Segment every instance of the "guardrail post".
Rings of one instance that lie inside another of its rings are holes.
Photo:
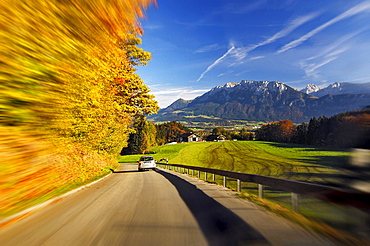
[[[192,174],[190,175],[194,176],[194,170],[192,168]]]
[[[263,198],[263,194],[264,186],[260,184],[258,184],[258,196],[259,198]]]
[[[205,172],[205,181],[207,181],[207,172]]]
[[[226,187],[226,176],[223,176],[223,186]]]
[[[237,192],[241,192],[241,180],[239,179],[237,179]]]
[[[200,179],[200,171],[198,169],[198,179]]]
[[[298,214],[299,210],[299,195],[295,193],[291,193],[291,197],[292,207],[293,212],[297,212]]]
[[[215,174],[212,174],[212,181],[215,182]]]

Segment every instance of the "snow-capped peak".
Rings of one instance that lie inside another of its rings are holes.
[[[236,86],[241,83],[233,82],[229,82],[225,84],[225,87],[230,88],[231,88]]]
[[[308,84],[304,89],[300,90],[302,92],[308,94],[312,94],[310,93],[316,92],[322,89],[323,88],[321,88],[318,86],[314,84]]]
[[[280,92],[280,93],[286,90],[287,90],[287,86],[284,84],[280,82],[276,81],[253,81],[243,80],[240,82],[229,82],[222,86],[218,86],[214,87],[211,91],[213,91],[221,89],[229,89],[241,86],[243,88],[247,88],[252,91],[265,91]]]
[[[328,88],[340,88],[341,87],[341,83],[340,82],[336,82],[332,84],[327,87]]]

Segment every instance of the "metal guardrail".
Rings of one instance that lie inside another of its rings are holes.
[[[192,176],[194,176],[194,170],[198,171],[198,178],[200,178],[200,172],[204,172],[206,178],[208,174],[212,174],[212,179],[215,183],[215,175],[219,175],[223,177],[223,186],[227,187],[227,178],[237,179],[237,191],[241,192],[241,182],[250,182],[258,184],[258,194],[260,198],[263,198],[263,191],[266,185],[267,186],[284,191],[291,192],[291,200],[292,210],[299,213],[299,195],[304,195],[325,201],[354,207],[368,213],[370,212],[370,195],[369,193],[346,190],[333,187],[310,183],[276,178],[266,176],[243,173],[200,167],[190,166],[177,164],[157,163],[158,165],[171,170],[179,171],[179,169],[186,173],[190,174],[190,170],[192,170]]]

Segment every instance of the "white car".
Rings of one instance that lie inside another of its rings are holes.
[[[155,169],[156,167],[156,162],[152,156],[142,156],[138,162],[138,171],[141,171],[145,169]]]

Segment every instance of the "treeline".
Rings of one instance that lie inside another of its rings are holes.
[[[154,124],[151,122],[146,120],[145,117],[138,117],[133,125],[134,132],[129,135],[128,146],[122,149],[121,154],[132,154],[145,153],[152,147],[163,145],[170,142],[176,142],[180,141],[180,136],[185,133],[193,131],[182,124],[175,121],[168,122],[161,124]]]
[[[307,123],[303,123],[299,125],[295,125],[291,121],[287,120],[272,122],[263,125],[256,133],[256,137],[258,140],[279,142],[288,143],[294,143],[321,146],[348,148],[370,148],[370,109],[368,108],[363,110],[347,112],[336,115],[329,118],[325,116],[319,117],[318,118],[314,117]]]
[[[215,135],[222,135],[224,136],[226,140],[235,140],[233,139],[240,140],[253,140],[254,138],[254,133],[249,131],[245,128],[243,128],[240,130],[239,131],[235,130],[228,130],[222,127],[217,127],[212,130],[212,134]]]

